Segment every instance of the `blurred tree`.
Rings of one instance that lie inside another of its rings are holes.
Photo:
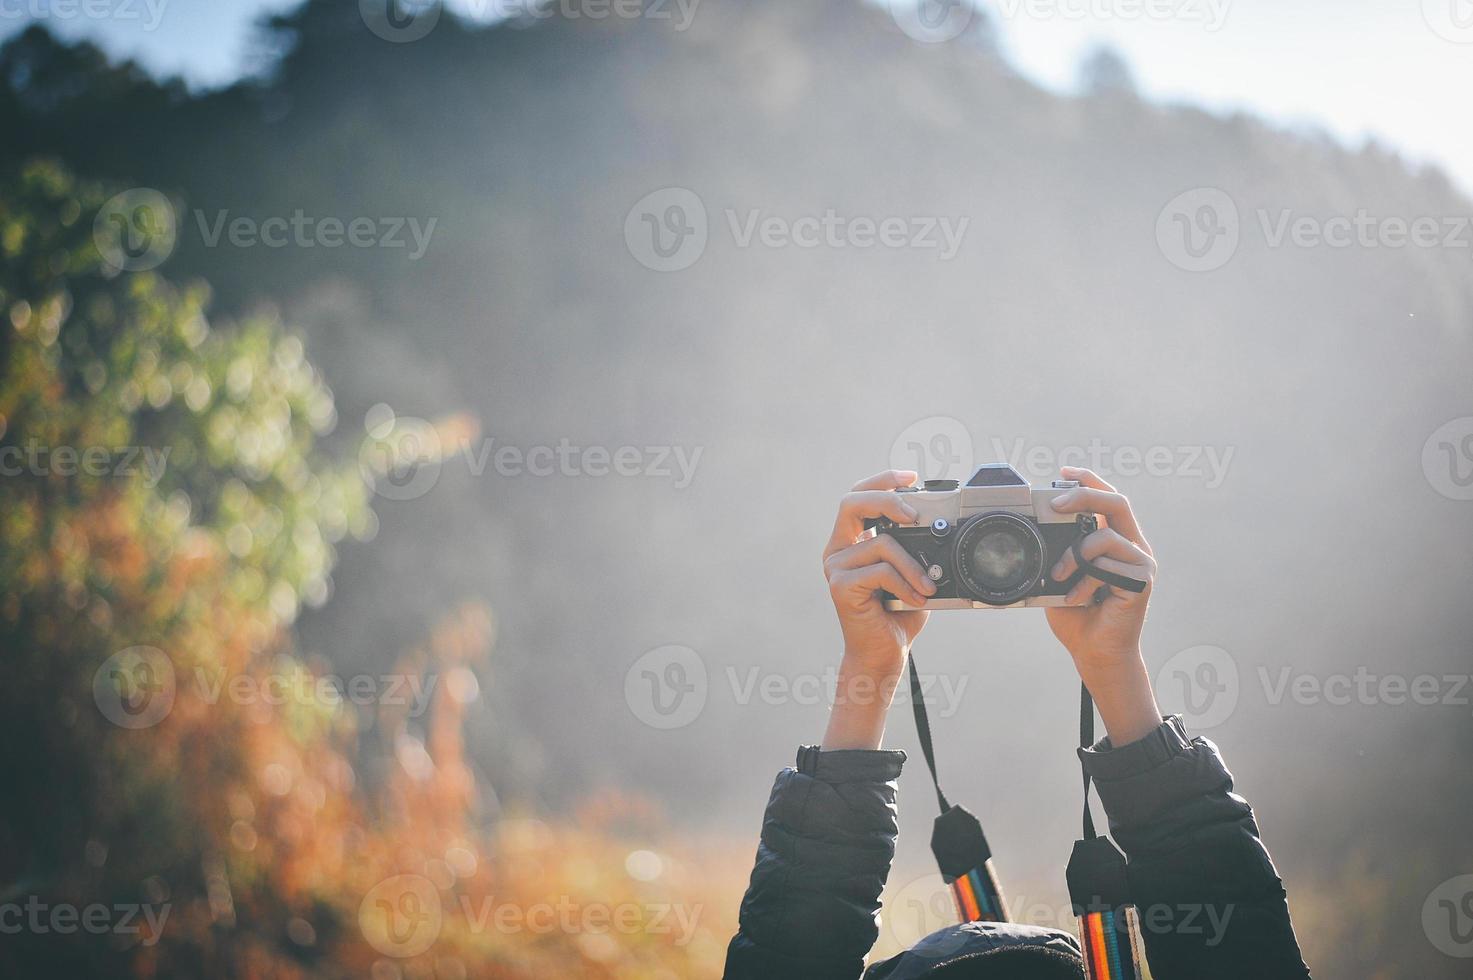
[[[312,444],[335,421],[331,395],[295,337],[264,317],[219,331],[205,319],[206,290],[175,288],[150,272],[121,273],[98,252],[111,232],[107,220],[95,225],[103,192],[51,166],[36,164],[0,189],[0,308],[7,316],[0,357],[0,507],[5,548],[0,557],[0,639],[14,683],[0,686],[0,758],[12,804],[0,816],[0,877],[15,891],[77,901],[156,899],[191,878],[202,887],[177,887],[177,908],[205,895],[200,861],[221,859],[234,819],[253,795],[245,750],[254,723],[248,711],[222,698],[212,705],[198,678],[235,677],[286,654],[280,637],[303,603],[327,599],[335,543],[348,533],[366,537],[374,525],[360,473],[322,458]],[[309,712],[289,718],[296,751],[304,759],[317,751],[336,718]],[[66,942],[65,958],[89,962],[112,951]],[[301,670],[277,660],[272,670]]]
[[[729,923],[693,935],[642,930],[619,945],[605,933],[548,945],[533,931],[514,936],[491,932],[492,892],[518,909],[623,903],[634,909],[664,887],[630,879],[623,857],[630,847],[646,847],[654,815],[618,797],[604,797],[578,820],[553,827],[534,820],[477,825],[480,794],[461,736],[465,709],[480,693],[472,666],[488,652],[493,624],[480,602],[462,605],[402,657],[387,676],[423,697],[406,702],[396,687],[358,705],[324,691],[312,667],[292,653],[291,626],[302,604],[326,602],[340,539],[374,532],[365,479],[376,471],[323,456],[317,438],[335,423],[332,396],[298,340],[267,316],[214,328],[206,319],[207,290],[175,287],[150,271],[124,271],[137,257],[120,246],[138,200],[106,192],[50,163],[29,165],[0,184],[0,905],[30,908],[149,906],[127,929],[8,928],[0,946],[0,976],[364,977],[386,954],[439,976],[651,976],[657,963],[686,973],[712,971]],[[437,909],[425,947],[410,946],[382,921],[410,889]],[[640,844],[622,844],[620,826],[638,823]],[[693,891],[710,887],[709,861]]]

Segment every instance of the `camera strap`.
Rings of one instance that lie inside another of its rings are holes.
[[[1090,776],[1081,759],[1084,800],[1082,816],[1083,838],[1075,843],[1066,872],[1071,901],[1078,921],[1087,980],[1139,980],[1142,975],[1138,920],[1130,897],[1125,858],[1109,839],[1097,834],[1090,806]],[[941,811],[933,826],[932,849],[943,877],[952,890],[961,921],[1008,921],[1005,900],[980,821],[962,806],[950,804],[940,786],[930,725],[913,653],[908,659],[912,710],[919,740]],[[1130,592],[1143,592],[1148,583],[1100,568],[1084,559],[1077,539],[1071,547],[1079,568],[1067,583],[1071,586],[1087,575]],[[1081,684],[1080,719],[1080,747],[1088,750],[1094,743],[1094,704],[1087,687]]]
[[[1097,835],[1090,807],[1090,775],[1081,760],[1084,795],[1083,820],[1083,839],[1076,841],[1066,871],[1071,903],[1078,922],[1086,975],[1091,980],[1138,980],[1142,975],[1138,919],[1131,899],[1125,858],[1108,837]],[[1080,747],[1088,750],[1094,743],[1094,704],[1087,687],[1081,684]]]
[[[951,889],[961,921],[1008,921],[1005,898],[991,858],[991,852],[979,821],[965,807],[950,804],[939,784],[930,728],[921,684],[913,655],[908,660],[912,708],[920,744],[936,793],[940,814],[934,823],[931,846],[944,880]]]
[[[1088,561],[1082,554],[1082,544],[1084,537],[1075,539],[1069,547],[1077,564],[1076,570],[1064,584],[1070,589],[1087,575],[1095,578],[1108,585],[1117,587],[1133,593],[1143,592],[1148,584],[1144,581],[1106,570]]]

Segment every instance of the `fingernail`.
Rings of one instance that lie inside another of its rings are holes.
[[[1053,505],[1056,510],[1059,506],[1071,504],[1076,496],[1076,492],[1071,490],[1053,499]]]
[[[1062,580],[1064,571],[1064,566],[1062,561],[1056,564],[1051,571],[1050,575],[1053,580],[1057,581]]]
[[[927,595],[934,595],[936,591],[936,587],[934,583],[926,579],[922,584],[922,591]]]
[[[901,506],[902,513],[906,515],[908,519],[914,521],[919,517],[918,512],[912,507],[902,501]]]

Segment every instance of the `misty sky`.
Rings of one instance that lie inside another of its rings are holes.
[[[1465,190],[1473,191],[1473,127],[1466,125],[1468,92],[1473,89],[1473,0],[977,0],[998,23],[1006,53],[1025,74],[1058,91],[1071,88],[1081,56],[1102,41],[1125,53],[1144,92],[1160,100],[1197,102],[1217,109],[1244,107],[1283,123],[1322,126],[1354,146],[1373,134],[1415,159],[1437,162],[1450,171]],[[61,11],[81,8],[81,0],[0,0],[0,34],[10,34],[29,19],[43,19],[65,35],[94,37],[112,51],[134,55],[159,72],[181,74],[198,85],[222,84],[250,68],[259,52],[252,44],[251,23],[263,13],[293,7],[298,0],[87,0],[119,14],[100,19]],[[448,6],[483,15],[498,0],[447,0]],[[1147,10],[1174,10],[1170,18],[1149,16]]]

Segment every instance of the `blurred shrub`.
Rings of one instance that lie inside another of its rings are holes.
[[[339,540],[373,535],[375,522],[359,467],[324,457],[315,440],[334,425],[333,397],[296,338],[268,315],[218,328],[207,321],[207,290],[173,286],[152,272],[120,272],[99,253],[94,224],[107,192],[43,163],[0,183],[0,516],[4,545],[0,555],[0,764],[6,801],[0,816],[0,907],[151,907],[126,928],[63,929],[44,915],[0,944],[0,975],[15,976],[263,977],[674,976],[716,972],[731,923],[710,921],[718,905],[690,899],[718,879],[732,900],[745,852],[720,876],[706,862],[643,850],[655,820],[636,803],[611,796],[571,819],[544,822],[530,814],[480,825],[476,779],[462,756],[462,715],[479,690],[471,666],[489,650],[493,626],[484,605],[461,605],[394,667],[394,681],[426,691],[428,715],[416,719],[392,697],[364,707],[321,696],[260,697],[273,689],[316,691],[311,667],[293,653],[290,628],[301,604],[327,601]]]

